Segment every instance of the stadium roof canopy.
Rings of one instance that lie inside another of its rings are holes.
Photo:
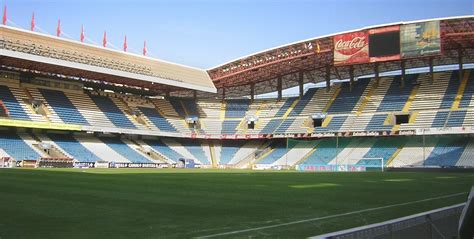
[[[282,88],[285,89],[299,85],[299,77],[303,78],[304,83],[316,83],[325,81],[329,73],[331,79],[348,79],[352,70],[355,77],[374,74],[377,67],[379,73],[402,69],[403,64],[405,69],[429,66],[430,62],[433,66],[458,64],[461,57],[463,63],[474,63],[474,16],[457,17],[433,19],[409,22],[399,22],[369,27],[318,37],[289,44],[266,50],[228,62],[210,69],[208,71],[215,85],[221,93],[225,87],[225,96],[234,96],[249,95],[249,88],[253,85],[255,94],[274,92],[277,87],[277,78],[282,77]],[[367,30],[383,27],[425,22],[440,21],[440,31],[442,54],[434,56],[414,58],[373,63],[358,64],[339,66],[334,66],[334,48],[333,37],[342,34]]]
[[[0,65],[36,71],[52,73],[103,81],[130,86],[146,88],[158,92],[173,91],[187,89],[215,93],[216,89],[207,72],[203,70],[156,59],[84,43],[8,26],[0,25]]]

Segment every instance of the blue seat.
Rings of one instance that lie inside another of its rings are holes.
[[[275,141],[271,147],[273,148],[273,151],[264,158],[257,162],[257,164],[271,164],[273,163],[287,153],[291,148],[290,145],[287,149],[285,142],[283,141],[277,141],[276,143]]]
[[[443,111],[441,112],[437,112],[435,116],[431,125],[432,128],[440,128],[444,127],[449,114],[449,112],[447,111]]]
[[[180,159],[185,157],[172,149],[167,145],[166,144],[159,140],[155,140],[143,139],[143,141],[151,147],[151,148],[160,153],[166,157],[174,161],[178,161]]]
[[[38,160],[41,156],[35,151],[16,134],[14,133],[0,131],[0,147],[9,155],[18,161],[29,160]]]
[[[241,141],[230,140],[226,140],[222,142],[222,144],[219,163],[220,165],[224,165],[228,164],[235,155],[240,148],[245,144],[245,141],[239,140]]]
[[[301,113],[311,100],[314,96],[317,90],[316,88],[310,88],[303,96],[295,106],[291,112],[290,112],[289,116],[297,116],[301,114]],[[316,112],[311,112],[314,113]]]
[[[282,120],[280,119],[271,119],[260,132],[262,134],[272,134],[274,131],[280,124]]]
[[[230,135],[235,134],[237,130],[236,129],[238,125],[239,125],[241,121],[239,120],[224,120],[222,123],[222,134],[226,134]]]
[[[460,84],[459,79],[459,71],[453,71],[449,80],[448,86],[445,92],[441,103],[439,108],[442,109],[448,109],[452,107],[453,102],[454,102],[457,95],[458,89]]]
[[[48,134],[48,137],[54,142],[62,149],[70,155],[76,160],[80,162],[94,162],[102,160],[92,152],[86,148],[78,141],[72,136],[68,134]]]
[[[289,99],[288,97],[280,108],[275,115],[275,117],[282,117],[294,102],[297,98],[295,97],[290,97]]]
[[[152,163],[152,162],[142,155],[136,151],[131,148],[120,139],[119,138],[111,137],[101,137],[103,138],[98,138],[104,143],[125,158],[129,160],[133,163]]]
[[[335,132],[336,132],[339,130],[346,120],[348,116],[334,116],[326,127],[316,127],[314,131],[316,133]]]
[[[193,156],[204,164],[210,165],[211,163],[205,153],[200,142],[201,141],[196,140],[182,139],[180,142]]]
[[[378,115],[373,115],[373,116],[366,127],[365,131],[390,131],[393,127],[393,125],[384,125],[385,120],[388,116],[388,114],[382,114]]]
[[[370,80],[369,78],[363,78],[354,83],[352,91],[350,89],[350,83],[346,82],[342,83],[340,92],[328,110],[328,113],[333,114],[337,114],[350,113],[354,108],[357,103],[365,90]]]
[[[467,110],[459,110],[457,111],[452,111],[449,115],[449,117],[446,124],[446,127],[461,127],[463,124],[465,116],[466,116]]]
[[[274,134],[285,134],[286,132],[296,119],[297,118],[288,118],[290,119],[285,119],[280,125],[276,131],[275,130]]]
[[[63,122],[71,124],[88,125],[90,124],[87,121],[64,93],[64,92],[60,91],[44,89],[38,89],[48,103],[53,109]]]
[[[133,129],[136,128],[135,126],[120,109],[110,98],[102,96],[90,95],[90,97],[99,108],[114,125],[120,128],[129,128]]]
[[[139,107],[138,107],[141,112],[159,129],[163,131],[173,132],[177,132],[177,130],[174,126],[170,124],[166,118],[165,118],[154,109],[153,108]]]
[[[336,157],[341,151],[345,149],[350,142],[351,139],[347,138],[339,138],[337,143],[336,141],[337,139],[332,138],[330,139],[324,139],[318,144],[317,149],[302,163],[308,165],[327,165],[331,161],[336,158]]]
[[[30,120],[30,118],[16,99],[13,94],[7,86],[0,85],[0,99],[3,103],[6,108],[7,108],[9,117],[20,120]]]
[[[418,79],[418,74],[413,74],[411,75],[406,75],[405,80],[405,86],[401,89],[401,76],[395,76],[389,88],[385,94],[378,108],[377,107],[377,112],[397,111],[401,111],[406,103],[416,83],[417,77]]]
[[[232,100],[227,100],[226,102],[226,106],[225,117],[228,118],[241,118],[245,117],[246,113],[248,110],[250,102],[248,99],[236,99]]]
[[[468,140],[461,136],[441,136],[438,141],[438,142],[433,150],[427,158],[424,164],[431,166],[455,166],[465,149]]]
[[[461,100],[460,103],[459,107],[461,108],[465,108],[468,107],[471,101],[472,97],[474,93],[474,71],[471,70],[468,81]]]

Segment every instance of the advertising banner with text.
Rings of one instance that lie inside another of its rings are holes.
[[[433,21],[431,22],[423,22],[405,25],[402,25],[400,29],[401,53],[402,58],[409,58],[422,56],[442,54],[441,53],[440,25],[439,21]]]
[[[368,32],[364,31],[356,32],[339,35],[333,37],[334,49],[334,65],[345,65],[352,64],[365,63],[369,62]]]

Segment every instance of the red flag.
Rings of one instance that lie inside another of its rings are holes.
[[[35,27],[35,16],[34,11],[32,15],[31,26],[31,31],[34,31]]]
[[[146,56],[147,54],[147,44],[145,40],[144,42],[143,55]]]
[[[58,19],[57,34],[58,37],[62,36],[61,35],[61,24],[60,19]]]
[[[103,42],[103,47],[107,47],[107,38],[106,31],[104,31]]]
[[[3,17],[3,25],[6,25],[7,21],[7,7],[5,4],[4,8]]]
[[[123,48],[126,53],[127,51],[128,46],[127,41],[127,36],[125,35],[124,45]]]
[[[82,42],[84,42],[85,36],[84,32],[84,28],[82,25],[81,29],[80,40]]]

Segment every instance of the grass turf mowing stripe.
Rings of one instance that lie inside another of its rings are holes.
[[[195,238],[208,238],[238,234],[248,232],[261,230],[291,225],[321,220],[334,218],[343,216],[347,216],[355,214],[373,211],[390,208],[409,205],[442,199],[448,198],[455,197],[468,194],[468,192],[457,193],[424,199],[407,202],[378,207],[365,209],[332,215],[321,217],[307,219],[277,224],[265,226],[246,229],[234,231],[215,234],[202,236]]]

